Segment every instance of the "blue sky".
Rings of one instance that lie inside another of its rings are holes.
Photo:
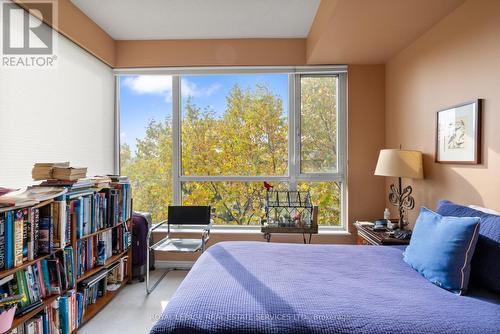
[[[120,76],[120,132],[121,142],[129,144],[134,153],[136,138],[144,138],[146,124],[151,120],[161,120],[172,115],[172,83],[170,76],[149,75],[145,76]],[[274,94],[282,98],[285,112],[288,112],[288,74],[239,74],[232,75],[182,76],[181,89],[184,101],[188,95],[192,97],[193,103],[202,109],[208,106],[219,115],[223,115],[226,105],[226,97],[232,87],[236,84],[243,88],[252,88],[259,84],[266,84]]]

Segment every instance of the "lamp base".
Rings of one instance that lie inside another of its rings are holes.
[[[400,176],[398,179],[398,185],[397,189],[394,184],[390,186],[389,199],[391,204],[398,207],[399,217],[398,228],[404,230],[407,224],[407,220],[405,219],[407,214],[407,210],[410,210],[414,208],[415,202],[414,198],[411,196],[412,192],[412,187],[408,186],[403,189],[402,186],[402,180]]]

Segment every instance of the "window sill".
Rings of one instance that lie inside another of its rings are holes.
[[[262,234],[259,227],[240,227],[238,226],[234,227],[216,226],[211,229],[210,234],[252,234],[257,235]],[[330,227],[322,228],[320,226],[318,234],[321,235],[329,235],[348,236],[352,234],[344,229],[338,228],[328,228]],[[171,233],[202,233],[203,230],[200,228],[170,228]],[[167,233],[167,227],[161,227],[153,231],[153,233]]]

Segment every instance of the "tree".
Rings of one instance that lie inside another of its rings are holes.
[[[182,168],[184,175],[284,175],[287,171],[288,147],[288,123],[281,98],[275,95],[264,85],[243,89],[235,84],[226,98],[226,108],[223,113],[219,114],[207,107],[203,109],[193,103],[191,98],[186,98],[182,120]],[[133,183],[134,209],[153,212],[153,220],[158,221],[166,218],[168,206],[172,201],[172,128],[170,118],[163,121],[152,120],[147,124],[145,137],[137,140],[136,151],[133,157],[127,144],[121,146],[121,166],[122,174],[128,175]],[[183,182],[182,187],[183,205],[209,204],[216,209],[216,223],[245,225],[258,223],[263,214],[265,191],[261,182]],[[302,108],[308,117],[302,128],[307,135],[305,160],[312,161],[315,167],[330,166],[335,157],[330,151],[335,142],[336,134],[335,120],[327,119],[334,107],[327,99],[331,98],[331,87],[327,87],[329,83],[312,83],[305,86],[307,95]],[[336,184],[332,182],[298,184],[301,189],[311,188],[314,203],[321,206],[320,224],[339,223],[339,193]],[[275,184],[276,188],[287,189],[287,184]],[[321,156],[325,156],[326,162],[321,162]]]

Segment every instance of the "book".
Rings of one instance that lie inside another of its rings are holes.
[[[40,293],[41,298],[45,298],[49,295],[45,284],[44,279],[41,261],[37,261],[33,266],[33,270],[35,278],[39,287]]]
[[[75,287],[75,278],[74,261],[73,248],[71,247],[66,247],[64,250],[64,267],[66,272],[67,282],[67,289],[71,289]]]
[[[64,248],[67,244],[70,238],[69,238],[67,229],[69,228],[68,223],[66,210],[67,208],[67,203],[65,199],[59,199],[53,203],[54,211],[53,210],[54,220],[54,247],[59,248]]]
[[[70,180],[70,181],[79,179],[84,178],[86,178],[87,168],[85,167],[54,167],[52,171],[52,176],[54,179],[65,180]]]
[[[52,199],[59,196],[63,194],[67,191],[65,188],[51,187],[46,187],[32,186],[8,193],[4,195],[0,196],[0,204],[14,205],[17,206],[31,206],[44,201]]]
[[[14,266],[16,267],[22,265],[23,261],[23,236],[24,220],[25,210],[21,209],[16,211],[15,215],[14,226]]]
[[[5,231],[6,225],[4,217],[4,213],[0,213],[0,270],[6,269],[5,268],[5,264],[6,266],[5,259]]]
[[[23,262],[28,261],[29,249],[31,245],[31,232],[30,215],[30,211],[32,210],[27,209],[24,211],[23,220],[23,237],[22,256]]]
[[[52,205],[47,205],[39,209],[40,211],[39,235],[38,244],[38,253],[43,254],[51,254],[53,247],[53,227],[52,220],[53,214]]]
[[[39,208],[33,208],[32,211],[33,229],[33,259],[37,258],[38,257],[39,233],[39,227],[40,221]]]
[[[54,168],[57,167],[62,168],[69,167],[69,162],[62,162],[56,163],[58,162],[54,163],[35,163],[32,169],[32,176],[33,180],[44,180],[52,178],[52,173]]]
[[[43,284],[46,292],[46,296],[52,295],[54,293],[51,289],[50,275],[49,274],[48,265],[46,260],[41,260],[43,261],[39,261],[41,269],[41,275],[43,279]]]
[[[49,326],[51,329],[51,333],[59,333],[60,329],[60,325],[59,306],[59,298],[57,298],[50,304],[49,311]]]
[[[39,300],[37,292],[36,284],[33,276],[33,272],[31,266],[27,266],[24,270],[23,269],[25,277],[26,287],[30,301],[30,304]]]
[[[15,273],[17,289],[16,294],[22,296],[19,305],[21,309],[25,307],[30,304],[29,292],[28,291],[24,270],[20,270]]]
[[[43,260],[47,263],[48,276],[50,284],[50,288],[51,294],[60,294],[63,290],[62,286],[60,268],[59,259],[50,259],[46,260]]]
[[[5,265],[6,269],[10,269],[14,267],[14,211],[9,211],[4,214],[5,219],[6,229],[5,228],[6,233],[5,242]]]

